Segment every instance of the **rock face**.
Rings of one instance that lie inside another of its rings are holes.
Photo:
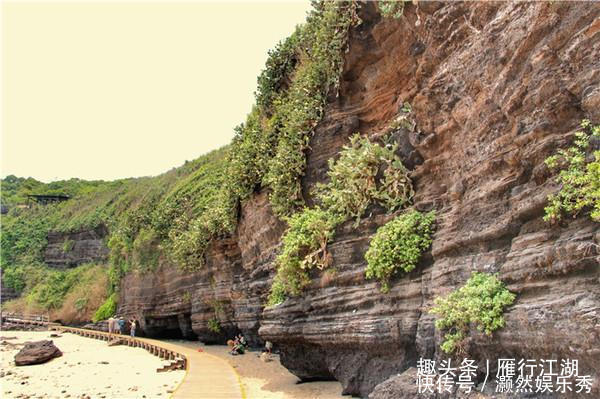
[[[14,291],[11,287],[6,286],[4,283],[3,273],[1,267],[0,270],[0,303],[3,303],[10,300],[17,298],[19,295],[18,293]]]
[[[104,240],[108,233],[105,226],[101,225],[93,229],[89,229],[68,233],[64,233],[52,232],[48,234],[48,244],[45,250],[44,257],[45,263],[52,267],[64,269],[65,268],[74,267],[86,263],[106,261],[109,251]]]
[[[15,362],[16,366],[20,366],[38,364],[44,363],[56,357],[62,356],[62,352],[55,346],[51,340],[44,340],[40,341],[27,343],[15,356]]]
[[[233,237],[214,243],[202,270],[186,274],[164,263],[156,273],[145,275],[129,274],[123,281],[119,312],[136,317],[147,335],[197,337],[208,342],[219,342],[241,331],[253,345],[269,339],[281,350],[281,362],[301,379],[339,379],[346,394],[381,397],[414,397],[408,374],[401,381],[391,380],[375,390],[375,386],[414,367],[419,357],[437,359],[445,357],[440,351],[441,333],[434,328],[434,317],[427,313],[434,298],[462,285],[474,270],[496,273],[518,297],[505,315],[506,326],[490,338],[473,330],[467,349],[471,359],[494,362],[501,357],[532,359],[579,359],[580,374],[592,374],[596,395],[600,389],[600,225],[583,216],[551,226],[542,220],[548,194],[558,190],[543,159],[571,141],[581,119],[590,118],[597,123],[600,94],[600,6],[594,3],[538,2],[409,3],[400,19],[381,19],[372,1],[361,6],[362,24],[352,31],[338,99],[332,98],[312,140],[303,187],[309,204],[311,187],[325,180],[328,162],[356,131],[374,137],[384,133],[405,102],[410,103],[417,128],[414,132],[401,129],[394,132],[406,164],[411,168],[416,192],[415,207],[420,210],[436,209],[437,227],[432,247],[412,273],[394,280],[389,294],[382,294],[377,284],[364,278],[364,254],[376,229],[394,216],[373,207],[356,229],[351,222],[339,227],[329,250],[334,257],[335,275],[314,272],[312,282],[303,295],[275,307],[264,308],[274,270],[273,262],[285,225],[272,214],[265,191],[258,193],[242,205],[239,227]],[[208,320],[219,319],[220,332],[210,331]]]
[[[199,338],[208,343],[223,343],[237,333],[244,333],[252,346],[263,343],[258,334],[262,311],[274,272],[272,264],[285,225],[272,215],[266,192],[255,196],[242,205],[242,216],[238,226],[236,237],[216,242],[209,250],[206,265],[198,272],[180,272],[172,265],[164,264],[154,273],[128,275],[122,280],[121,291],[127,293],[120,298],[119,313],[133,316],[139,320],[141,333],[153,337],[174,337]],[[207,322],[215,317],[219,320],[220,332],[210,331]]]

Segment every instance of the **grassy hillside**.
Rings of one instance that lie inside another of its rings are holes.
[[[25,294],[29,305],[40,309],[57,311],[65,306],[73,286],[61,284],[74,272],[51,272],[42,262],[48,231],[68,232],[103,225],[108,226],[110,255],[107,284],[99,279],[97,283],[107,285],[104,297],[110,295],[118,286],[119,279],[129,270],[152,271],[163,258],[180,268],[193,269],[203,264],[205,250],[213,240],[231,233],[237,224],[239,202],[261,188],[268,188],[274,210],[281,217],[292,215],[302,207],[300,181],[306,164],[305,153],[314,128],[321,118],[327,95],[337,89],[348,29],[358,21],[354,3],[316,2],[304,25],[299,25],[291,36],[277,45],[270,53],[264,70],[258,78],[255,104],[245,122],[235,129],[235,137],[230,145],[156,177],[126,179],[109,182],[74,179],[46,184],[34,180],[10,176],[2,180],[2,203],[9,206],[10,212],[2,218],[1,261],[5,284]],[[69,194],[73,199],[61,203],[24,209],[15,206],[25,201],[27,194]],[[42,285],[53,287],[43,295],[37,295]]]
[[[108,227],[110,233],[108,243],[111,248],[111,264],[105,276],[111,276],[110,286],[103,280],[105,297],[117,287],[119,277],[130,268],[151,269],[157,265],[158,256],[170,255],[178,236],[190,228],[190,222],[214,205],[228,149],[224,147],[156,177],[127,179],[110,182],[86,182],[72,180],[48,184],[38,183],[34,193],[47,193],[50,187],[60,187],[74,197],[69,201],[49,205],[35,205],[30,208],[13,207],[2,219],[1,247],[2,251],[1,264],[4,274],[4,284],[20,292],[26,292],[28,309],[49,310],[55,311],[62,308],[65,297],[69,290],[53,289],[43,298],[34,294],[43,283],[55,287],[71,272],[56,272],[46,267],[43,262],[43,252],[47,244],[47,235],[49,231],[68,232],[95,227],[102,224]],[[26,189],[17,183],[11,193],[21,193]],[[6,179],[26,183],[32,179],[15,179],[11,177]]]

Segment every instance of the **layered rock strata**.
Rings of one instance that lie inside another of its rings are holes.
[[[50,232],[47,237],[48,243],[44,253],[44,262],[49,266],[62,269],[73,267],[86,263],[102,262],[106,261],[109,253],[105,240],[108,234],[108,230],[105,226],[101,225],[93,229],[86,229],[78,231],[66,233],[58,232]]]
[[[372,206],[357,228],[350,222],[339,227],[329,249],[334,259],[335,273],[313,273],[312,283],[302,295],[273,308],[264,308],[274,271],[273,263],[285,225],[273,215],[265,191],[242,204],[240,223],[233,237],[216,242],[209,251],[206,265],[196,273],[185,273],[165,263],[153,274],[130,274],[122,281],[120,312],[137,317],[147,335],[196,337],[209,342],[221,342],[235,332],[243,332],[254,345],[270,339],[280,349],[282,363],[303,380],[335,378],[341,382],[345,393],[366,397],[382,382],[415,366],[418,357],[441,359],[441,333],[434,328],[434,317],[427,313],[436,296],[443,295],[463,284],[474,270],[496,273],[518,297],[506,314],[506,327],[488,337],[473,330],[467,349],[472,359],[525,358],[579,359],[580,372],[594,376],[596,394],[600,383],[600,227],[584,215],[552,226],[542,220],[548,195],[558,189],[543,159],[571,141],[581,119],[590,118],[599,124],[600,84],[600,6],[594,3],[536,2],[408,3],[401,19],[382,19],[371,1],[361,6],[362,24],[351,31],[339,97],[333,96],[310,144],[306,174],[302,182],[307,201],[312,204],[311,189],[326,178],[327,161],[336,155],[355,131],[373,137],[384,135],[406,101],[411,104],[416,130],[399,128],[392,131],[414,180],[416,209],[437,211],[437,227],[432,247],[412,273],[394,280],[390,292],[382,295],[378,283],[364,279],[364,254],[376,229],[394,216]],[[377,391],[408,397],[401,384],[387,383]],[[208,321],[217,318],[221,330],[211,332]]]

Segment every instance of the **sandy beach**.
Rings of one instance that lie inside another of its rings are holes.
[[[9,343],[0,345],[1,362],[0,371],[0,390],[3,398],[27,399],[42,398],[88,398],[92,399],[135,398],[169,398],[184,377],[184,370],[159,373],[155,370],[164,365],[163,361],[142,349],[123,346],[108,347],[106,342],[65,333],[58,338],[50,338],[50,331],[35,332],[3,331],[0,340]],[[243,355],[233,356],[229,355],[227,346],[207,346],[199,342],[176,340],[171,339],[171,343],[198,349],[227,361],[239,374],[247,399],[343,399],[341,383],[334,381],[323,381],[303,383],[280,364],[278,355],[271,355],[272,361],[265,362],[260,359],[260,352],[250,351]],[[14,366],[14,356],[26,341],[37,341],[51,339],[63,353],[62,357],[56,358],[44,364],[18,367]]]
[[[36,332],[2,331],[0,340],[11,344],[0,346],[1,361],[0,378],[2,397],[20,399],[31,398],[107,398],[168,398],[186,374],[182,370],[159,373],[155,371],[166,363],[161,359],[140,348],[121,346],[108,347],[106,342],[66,333],[57,338],[50,338],[50,331]],[[45,364],[16,367],[14,363],[14,356],[20,349],[22,344],[27,341],[38,341],[49,338],[63,352],[63,356],[51,360]],[[17,339],[5,339],[5,337],[17,337]]]
[[[351,398],[341,395],[342,387],[338,381],[320,381],[303,383],[280,364],[278,355],[272,355],[273,361],[263,362],[260,358],[260,352],[248,352],[244,355],[232,356],[228,354],[228,347],[219,345],[204,345],[200,342],[173,340],[169,342],[185,346],[201,349],[207,353],[217,356],[229,362],[239,375],[245,391],[246,397],[250,399],[328,399]]]

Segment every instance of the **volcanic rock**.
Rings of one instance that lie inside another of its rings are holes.
[[[20,366],[38,364],[44,363],[56,357],[62,356],[62,352],[55,346],[51,340],[41,340],[43,341],[29,342],[15,355],[15,362],[16,366]]]
[[[281,363],[302,380],[335,379],[341,382],[344,393],[366,397],[376,389],[377,395],[404,390],[412,396],[407,375],[395,378],[415,366],[420,357],[439,360],[446,355],[439,350],[443,335],[434,326],[435,317],[428,313],[435,298],[463,285],[473,271],[496,273],[518,297],[505,314],[506,326],[490,336],[472,330],[469,356],[479,364],[489,358],[495,376],[494,359],[578,359],[580,374],[593,376],[593,397],[600,396],[600,270],[599,225],[583,214],[554,225],[542,221],[549,196],[559,188],[543,160],[571,143],[582,119],[598,120],[600,76],[600,6],[593,2],[406,2],[402,18],[382,18],[373,2],[361,2],[360,25],[351,30],[338,97],[332,96],[310,142],[302,188],[309,205],[315,202],[311,194],[316,184],[327,181],[328,160],[335,158],[354,132],[373,138],[384,136],[404,103],[410,103],[416,127],[392,132],[415,186],[414,208],[424,211],[435,209],[437,225],[432,247],[410,274],[392,279],[390,293],[382,293],[377,282],[365,279],[365,254],[375,230],[397,215],[372,206],[356,228],[353,221],[340,225],[328,247],[336,273],[328,276],[314,270],[304,293],[272,308],[266,306],[285,223],[272,214],[268,189],[261,189],[240,204],[237,230],[230,236],[213,242],[207,252],[205,265],[195,273],[181,270],[164,258],[154,273],[129,273],[121,282],[118,314],[139,319],[141,332],[153,337],[198,338],[208,343],[224,343],[240,331],[253,346],[269,340],[281,350]],[[215,317],[217,303],[221,332],[211,332],[208,321]]]

